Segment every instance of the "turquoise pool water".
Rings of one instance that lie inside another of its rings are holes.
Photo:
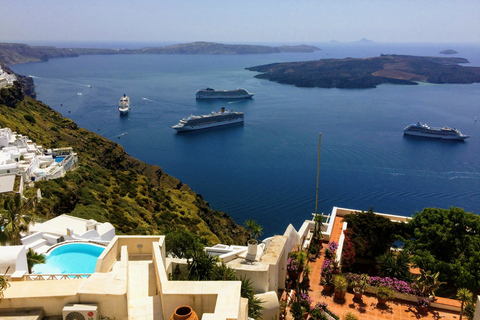
[[[87,273],[93,273],[96,266],[97,258],[101,255],[105,248],[105,247],[87,243],[71,243],[59,246],[54,249],[48,254],[46,256],[46,263],[34,265],[33,270],[35,274],[64,274]]]
[[[54,160],[55,158],[55,162],[59,163],[63,161],[66,157],[55,157]]]

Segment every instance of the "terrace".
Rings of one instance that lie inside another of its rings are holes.
[[[379,304],[375,294],[365,292],[362,299],[354,299],[353,293],[347,291],[344,302],[337,301],[334,297],[334,292],[326,293],[321,282],[321,272],[324,259],[324,254],[315,261],[309,261],[308,264],[311,270],[310,277],[310,286],[308,290],[308,294],[312,300],[312,305],[319,303],[326,303],[329,310],[330,310],[342,319],[348,313],[353,313],[360,319],[365,320],[388,319],[396,320],[405,319],[433,319],[437,320],[442,319],[458,319],[460,312],[460,301],[438,297],[435,302],[431,304],[426,314],[420,313],[417,307],[417,303],[416,298],[400,294],[398,298],[388,302],[383,306]],[[347,228],[343,216],[354,211],[340,208],[334,208],[327,232],[323,233],[323,253],[329,241],[334,241],[340,244],[337,253],[338,258],[341,254],[341,249],[343,241],[343,231]],[[282,299],[290,300],[295,292],[287,290],[282,294]],[[385,215],[390,218],[404,220],[404,217],[400,217]],[[293,319],[291,313],[287,310],[286,319]]]

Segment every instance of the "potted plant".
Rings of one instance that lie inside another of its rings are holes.
[[[310,310],[310,316],[315,320],[329,320],[329,319],[325,311],[323,306],[319,303],[317,303],[317,305]]]
[[[330,292],[333,286],[333,276],[331,270],[332,272],[332,261],[327,259],[323,262],[322,266],[321,279],[321,283],[324,287],[324,291],[326,292]]]
[[[369,276],[365,274],[361,274],[354,278],[351,284],[355,299],[362,299],[362,298],[364,291],[368,284],[369,278]]]
[[[317,258],[319,253],[321,249],[321,245],[319,243],[311,242],[311,243],[308,249],[309,257],[310,261],[316,261],[316,257]]]
[[[302,319],[305,312],[305,311],[302,305],[298,301],[294,301],[291,305],[290,308],[290,312],[292,316],[295,320],[300,320]]]
[[[426,271],[422,269],[420,275],[416,278],[414,288],[418,293],[419,297],[428,297],[431,301],[435,296],[435,292],[444,282],[438,281],[439,272],[432,274],[430,270]]]
[[[334,260],[334,256],[337,248],[338,248],[338,243],[334,241],[330,242],[329,242],[326,249],[325,250],[325,258],[327,259]]]
[[[303,272],[303,276],[302,283],[303,287],[309,288],[308,287],[310,286],[309,282],[310,282],[309,276],[311,272],[311,270],[310,266],[306,265]]]
[[[419,297],[418,300],[418,309],[419,313],[424,314],[428,313],[428,309],[430,304],[430,300],[425,298]]]
[[[334,280],[335,292],[335,299],[342,301],[346,300],[345,299],[345,294],[347,290],[348,284],[347,280],[346,279],[343,275],[337,275],[339,276],[335,276]]]
[[[287,274],[289,279],[293,281],[295,281],[298,279],[299,271],[299,269],[296,260],[290,257],[289,257],[287,261]]]
[[[395,299],[394,298],[394,291],[391,287],[382,285],[381,285],[377,287],[376,292],[378,303],[378,304],[382,304],[384,305],[387,301]]]
[[[339,274],[341,270],[341,268],[340,264],[338,260],[334,260],[332,263],[332,273],[335,274]]]
[[[248,255],[255,257],[256,257],[258,244],[257,238],[258,236],[263,234],[263,229],[256,221],[252,219],[249,219],[245,221],[245,227],[250,234],[250,238],[248,241]]]
[[[344,317],[343,319],[346,320],[358,320],[358,316],[351,312],[347,312]]]

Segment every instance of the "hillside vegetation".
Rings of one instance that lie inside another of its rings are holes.
[[[207,243],[245,244],[247,237],[245,229],[234,222],[226,213],[211,210],[203,198],[177,179],[164,173],[159,166],[146,164],[128,155],[121,146],[95,133],[79,127],[71,120],[66,118],[43,103],[23,94],[23,89],[20,83],[16,82],[14,87],[0,89],[0,127],[8,127],[17,132],[25,135],[38,144],[48,148],[72,146],[78,154],[80,167],[57,180],[35,182],[35,188],[28,188],[24,195],[30,198],[35,197],[37,188],[41,190],[43,196],[41,201],[37,204],[34,213],[37,219],[49,219],[64,213],[88,219],[92,218],[98,221],[108,221],[114,225],[118,234],[164,234],[178,230],[188,230],[204,238]]]

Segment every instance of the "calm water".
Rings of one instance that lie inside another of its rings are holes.
[[[68,244],[62,245],[52,250],[46,257],[45,264],[38,264],[34,266],[34,273],[41,274],[67,274],[90,273],[94,273],[98,257],[101,255],[105,248],[97,245],[82,243],[72,243]]]
[[[350,90],[340,89],[298,88],[253,78],[255,74],[243,68],[267,63],[332,58],[377,56],[382,53],[425,55],[438,56],[440,50],[454,48],[471,61],[470,66],[480,66],[480,46],[444,45],[344,45],[320,44],[322,51],[314,53],[231,56],[213,55],[166,55],[86,56],[12,66],[16,73],[34,76],[38,98],[82,126],[123,145],[128,153],[145,162],[161,166],[165,172],[178,178],[204,197],[213,209],[225,211],[240,224],[252,217],[264,227],[265,236],[282,233],[290,222],[297,228],[314,213],[317,168],[318,134],[322,133],[319,199],[319,212],[330,212],[333,206],[367,210],[373,205],[375,211],[409,216],[426,207],[444,207],[456,206],[478,213],[480,201],[480,122],[474,122],[475,116],[480,120],[480,84],[466,85],[441,85],[423,84],[415,86],[382,85],[375,89]],[[222,106],[245,112],[245,124],[178,134],[170,127],[184,117],[218,111]],[[465,143],[407,138],[403,136],[403,127],[420,120],[432,126],[450,125],[472,136]],[[195,91],[206,86],[221,89],[244,88],[256,94],[252,100],[232,102],[195,101]],[[120,117],[117,107],[119,98],[125,93],[130,97],[132,109],[127,117]]]

